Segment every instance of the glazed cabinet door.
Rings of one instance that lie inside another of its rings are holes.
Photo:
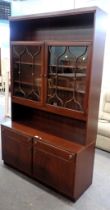
[[[32,161],[32,138],[29,136],[15,130],[2,126],[1,132],[2,140],[2,158],[4,161],[6,163],[20,170],[21,171],[25,172],[26,174],[31,175]]]
[[[27,105],[31,105],[35,103],[40,105],[42,103],[43,91],[43,51],[44,47],[43,42],[28,42],[24,41],[26,42],[11,42],[11,58],[12,78],[12,91],[13,101],[23,104]]]
[[[71,117],[72,116],[81,119],[81,115],[83,119],[87,112],[88,96],[89,89],[88,84],[89,84],[90,64],[91,43],[89,42],[55,42],[48,42],[46,46],[46,55],[47,57],[46,62],[47,60],[46,67],[46,77],[47,79],[45,83],[45,89],[46,91],[45,96],[45,101],[46,105],[50,111],[53,111],[59,114],[61,114],[66,115]]]
[[[37,179],[41,181],[55,189],[72,198],[73,194],[74,179],[75,161],[75,154],[72,154],[66,151],[60,149],[48,144],[41,141],[37,139],[34,139],[33,158],[33,176]]]

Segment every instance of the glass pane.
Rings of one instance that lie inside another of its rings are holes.
[[[88,46],[49,46],[48,49],[49,60],[48,61],[48,82],[47,87],[48,85],[47,92],[48,90],[47,97],[47,103],[52,105],[54,106],[58,106],[74,110],[84,111],[84,100],[86,89],[87,66],[87,64]]]
[[[22,45],[13,45],[12,49],[13,63],[13,94],[16,96],[22,97],[33,100],[38,101],[40,101],[41,85],[41,77],[40,79],[41,71],[41,48],[40,46]]]

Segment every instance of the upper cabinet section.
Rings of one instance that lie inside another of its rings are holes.
[[[87,124],[94,122],[94,115],[93,111],[98,113],[100,93],[102,69],[103,65],[103,57],[105,36],[104,23],[106,15],[103,11],[95,7],[86,8],[62,11],[58,12],[46,13],[28,16],[14,17],[10,17],[10,30],[11,52],[12,89],[12,96],[13,103],[21,104],[27,106],[40,109],[49,113],[49,112],[68,117],[89,122]],[[92,121],[88,120],[89,118],[93,119]]]
[[[43,60],[43,43],[31,42],[12,42],[11,45],[12,64],[13,84],[13,96],[30,100],[38,102],[41,102],[42,88],[42,80]]]

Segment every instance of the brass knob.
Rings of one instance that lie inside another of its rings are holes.
[[[69,154],[69,159],[72,159],[73,155],[71,154]]]

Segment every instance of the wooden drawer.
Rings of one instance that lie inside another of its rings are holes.
[[[32,170],[31,171],[32,159],[32,137],[29,136],[24,134],[24,133],[16,131],[16,130],[2,126],[1,132],[2,138],[2,158],[4,161],[6,163],[26,173],[30,175]]]
[[[75,164],[75,159],[76,155],[67,151],[66,151],[43,142],[43,141],[36,139],[34,139],[33,159],[33,176],[41,181],[63,193],[70,197],[72,197],[73,193],[74,178]]]

